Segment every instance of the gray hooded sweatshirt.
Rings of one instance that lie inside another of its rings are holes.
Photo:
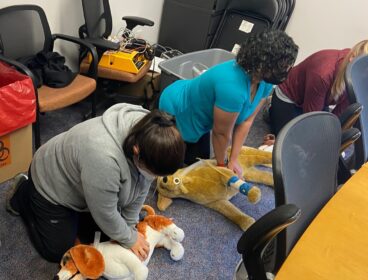
[[[51,139],[35,153],[31,166],[32,179],[38,192],[51,203],[64,206],[79,212],[89,211],[97,224],[106,235],[129,248],[136,242],[137,233],[134,227],[138,220],[139,213],[147,195],[151,182],[147,181],[138,171],[133,162],[125,157],[122,146],[125,139],[131,127],[145,115],[149,112],[140,106],[129,104],[117,104],[109,109],[100,117],[94,118],[79,124],[67,131]]]

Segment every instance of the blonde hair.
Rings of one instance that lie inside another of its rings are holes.
[[[354,58],[360,55],[364,54],[368,54],[368,40],[363,40],[354,46],[349,52],[343,60],[340,65],[334,82],[331,89],[331,94],[330,98],[331,102],[333,100],[337,101],[344,92],[346,88],[345,83],[345,72],[348,65],[351,61]]]

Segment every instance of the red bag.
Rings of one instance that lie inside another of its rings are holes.
[[[0,136],[7,134],[10,132],[34,122],[36,119],[36,99],[32,79],[4,63],[0,62]]]

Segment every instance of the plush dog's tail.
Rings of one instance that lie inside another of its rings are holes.
[[[142,211],[143,210],[147,212],[147,216],[151,215],[155,215],[155,211],[151,206],[147,205],[143,205],[142,207]]]

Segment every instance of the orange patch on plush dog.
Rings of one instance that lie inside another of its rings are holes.
[[[139,232],[144,235],[145,239],[146,237],[146,230],[147,226],[149,226],[154,229],[158,231],[172,224],[173,224],[173,220],[160,215],[156,215],[154,210],[151,206],[147,205],[143,205],[142,210],[144,210],[147,212],[147,216],[140,222],[136,225],[138,232]]]

